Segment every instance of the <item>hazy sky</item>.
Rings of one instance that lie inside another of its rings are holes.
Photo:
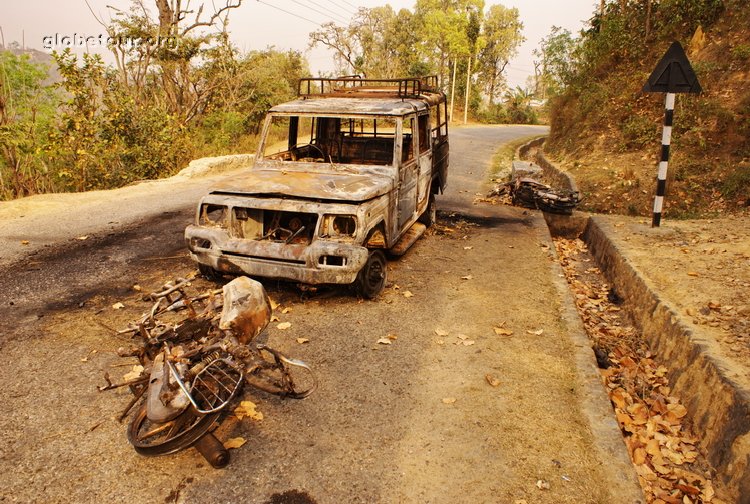
[[[345,25],[358,7],[373,7],[389,3],[395,10],[413,7],[415,0],[244,0],[243,5],[230,14],[230,28],[232,40],[243,50],[262,49],[268,46],[305,51],[313,73],[332,70],[332,54],[323,50],[307,51],[309,32],[317,28],[318,24],[333,20]],[[96,37],[104,32],[83,0],[0,0],[0,29],[6,43],[24,40],[27,47],[43,50],[44,37],[83,35]],[[576,32],[581,29],[585,20],[591,18],[598,0],[486,0],[486,6],[501,3],[508,7],[518,7],[527,40],[505,72],[511,85],[523,85],[527,77],[533,73],[532,52],[542,38],[546,36],[554,24]],[[101,18],[107,20],[112,16],[106,5],[127,6],[128,0],[89,0],[92,9]],[[90,46],[90,50],[105,53],[105,49]]]

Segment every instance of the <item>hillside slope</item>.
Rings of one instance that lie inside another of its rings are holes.
[[[546,149],[551,156],[574,175],[585,197],[585,209],[598,212],[637,215],[650,215],[661,143],[661,131],[664,113],[664,94],[643,94],[642,88],[652,70],[673,40],[679,40],[686,49],[703,89],[701,95],[677,95],[665,207],[665,215],[673,218],[706,217],[729,213],[747,213],[750,205],[750,87],[748,81],[750,70],[750,3],[738,0],[654,0],[649,1],[620,1],[608,4],[604,14],[595,16],[588,31],[583,33],[574,55],[575,71],[563,94],[551,101],[551,136]],[[650,16],[644,9],[647,3],[652,3]]]

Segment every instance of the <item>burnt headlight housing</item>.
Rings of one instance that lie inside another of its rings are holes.
[[[198,225],[205,226],[228,228],[228,207],[224,205],[218,205],[207,203],[201,204],[201,208],[198,221]]]
[[[323,219],[321,227],[321,237],[342,238],[352,238],[355,236],[357,229],[357,219],[355,215],[342,215],[328,214],[323,216]]]

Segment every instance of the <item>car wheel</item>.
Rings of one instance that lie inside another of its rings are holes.
[[[380,250],[373,250],[370,253],[367,261],[358,274],[355,285],[358,294],[367,299],[372,299],[382,292],[385,285],[387,273],[387,262],[384,253]]]
[[[428,204],[425,210],[417,220],[428,227],[430,227],[435,224],[436,220],[436,202],[434,194],[430,194]]]

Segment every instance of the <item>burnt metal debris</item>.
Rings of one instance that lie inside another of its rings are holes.
[[[571,214],[581,200],[578,192],[573,190],[555,189],[548,185],[528,177],[516,177],[511,181],[498,185],[491,191],[490,196],[507,197],[510,204],[527,208],[538,209],[546,212],[567,215]]]
[[[569,190],[554,189],[550,186],[529,178],[518,178],[510,184],[509,189],[511,200],[514,205],[521,206],[528,208],[535,208],[546,212],[562,214],[570,214],[580,201],[578,192]]]
[[[245,277],[237,277],[220,289],[189,296],[190,279],[179,278],[164,285],[161,290],[147,295],[144,300],[153,302],[150,310],[119,333],[132,335],[135,341],[130,347],[118,349],[118,354],[125,358],[136,358],[138,363],[119,383],[113,383],[108,373],[104,374],[107,385],[98,388],[102,391],[127,386],[134,395],[120,417],[121,422],[132,412],[127,430],[128,439],[138,453],[148,456],[169,454],[193,446],[215,467],[224,467],[229,461],[228,452],[211,431],[230,404],[240,393],[245,383],[261,391],[285,397],[301,399],[313,392],[317,383],[309,366],[301,361],[289,358],[264,344],[251,344],[270,322],[272,309],[264,288],[260,283]]]

